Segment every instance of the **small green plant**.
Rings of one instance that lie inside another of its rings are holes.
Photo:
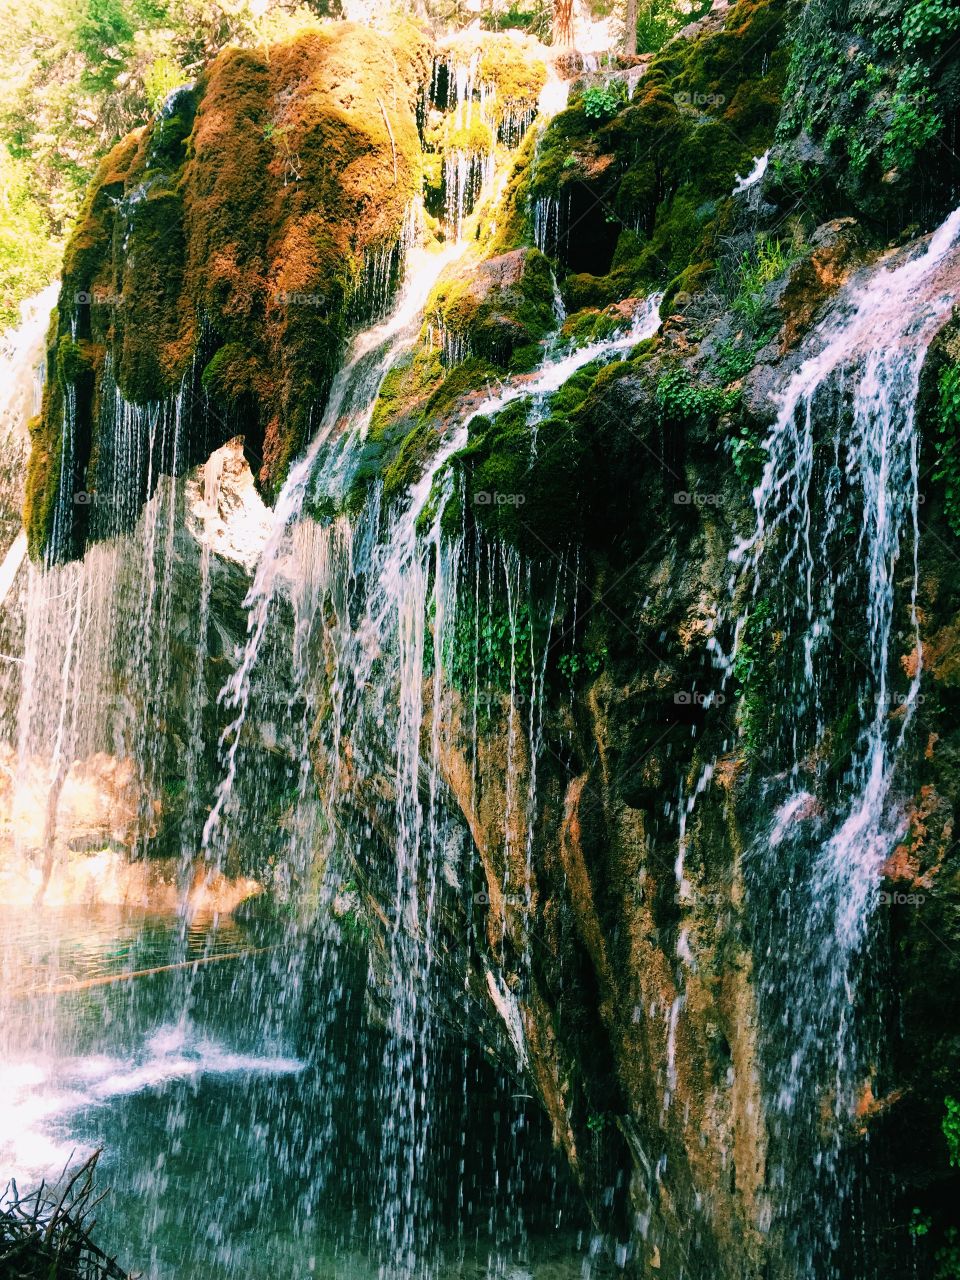
[[[562,654],[558,660],[558,668],[562,674],[572,685],[581,674],[596,676],[603,667],[607,653],[606,645],[602,645],[598,651],[586,651],[579,649],[575,649],[570,652]]]
[[[602,86],[591,86],[583,92],[582,103],[585,115],[591,120],[604,121],[616,115],[626,101],[625,84],[621,81],[612,81]]]
[[[926,44],[940,44],[960,31],[960,10],[954,0],[919,0],[906,10],[902,22],[902,30],[904,45],[908,48]]]
[[[918,1207],[913,1207],[908,1225],[909,1234],[915,1239],[921,1238],[927,1235],[931,1229],[932,1221],[928,1215],[924,1215]]]
[[[953,533],[960,538],[960,364],[949,364],[941,373],[939,381],[939,411],[933,443],[937,459],[937,464],[933,474],[935,480],[944,484],[946,519]]]
[[[656,403],[662,422],[685,422],[694,421],[708,425],[734,409],[739,401],[739,393],[735,391],[729,392],[718,386],[692,383],[685,369],[679,367],[665,374],[658,383],[656,394]]]
[[[772,678],[770,665],[771,647],[770,627],[773,617],[773,610],[768,600],[761,599],[756,602],[742,628],[733,666],[733,674],[740,690],[738,718],[749,755],[755,756],[759,750],[763,739],[763,730],[768,721],[769,701]]]
[[[926,87],[913,89],[906,87],[894,94],[889,122],[883,138],[883,162],[885,167],[903,170],[911,168],[923,152],[929,142],[933,140],[943,127],[943,119],[935,107],[932,95]]]
[[[591,1113],[587,1119],[587,1127],[594,1135],[598,1135],[606,1128],[607,1119],[605,1115],[601,1113]]]
[[[155,57],[146,70],[143,79],[144,89],[151,111],[155,112],[159,110],[171,92],[185,81],[186,77],[178,64],[167,55]]]
[[[794,258],[790,246],[777,239],[760,240],[753,253],[748,251],[743,254],[736,271],[734,283],[733,310],[753,326],[757,325],[764,311],[764,291],[765,287],[784,273]]]
[[[933,1280],[960,1280],[960,1235],[956,1228],[951,1227],[944,1232],[945,1245],[936,1251],[935,1258],[936,1269]]]
[[[756,344],[727,339],[719,345],[712,371],[718,383],[724,387],[746,376],[754,366],[757,349]]]
[[[638,53],[656,53],[670,41],[684,25],[703,16],[711,7],[711,0],[692,0],[682,5],[675,0],[640,0],[637,6],[637,36],[636,47]]]
[[[759,479],[767,456],[763,440],[747,422],[740,422],[728,438],[731,456],[734,470],[739,480],[752,488]]]

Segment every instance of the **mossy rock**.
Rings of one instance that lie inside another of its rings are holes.
[[[421,190],[422,155],[417,116],[432,65],[430,44],[415,24],[396,18],[379,31],[346,22],[314,26],[269,49],[226,49],[205,69],[196,83],[172,96],[157,119],[116,146],[100,165],[65,253],[56,345],[63,335],[109,350],[111,368],[123,397],[140,406],[168,399],[193,378],[197,356],[207,363],[205,385],[216,401],[215,413],[202,397],[185,396],[184,405],[197,405],[197,421],[186,422],[176,465],[188,467],[226,439],[241,432],[264,494],[274,495],[332,383],[352,327],[381,310],[386,298],[366,292],[371,257],[388,255],[387,289],[397,284],[400,262],[397,241],[409,203]],[[63,405],[52,395],[45,402],[29,504],[32,554],[41,555],[58,479],[55,442],[62,426]],[[78,469],[95,487],[98,450],[93,409],[113,388],[100,386],[102,361],[84,408],[91,422],[78,435]],[[101,306],[82,301],[95,294],[110,300]]]
[[[495,536],[538,560],[550,552],[561,555],[575,545],[600,554],[632,528],[637,537],[635,510],[650,509],[647,496],[661,484],[661,477],[651,473],[646,438],[658,421],[654,402],[655,379],[633,362],[595,362],[579,370],[551,397],[545,413],[526,398],[514,401],[494,417],[478,417],[471,422],[467,447],[451,461],[460,478],[461,501],[450,501],[442,520],[449,533],[461,529],[466,515],[485,535]]]
[[[452,333],[464,339],[470,352],[506,368],[517,349],[529,347],[545,338],[557,325],[553,299],[554,281],[548,260],[535,249],[519,249],[482,261],[467,277],[446,287],[437,298],[436,310],[444,326]]]
[[[531,201],[549,201],[556,227],[549,250],[570,270],[562,285],[569,308],[600,307],[633,291],[666,285],[693,264],[711,261],[731,219],[731,195],[737,174],[748,172],[754,157],[772,145],[786,72],[785,0],[739,0],[721,20],[707,25],[697,36],[676,38],[652,60],[633,97],[611,118],[601,122],[588,116],[582,96],[553,120],[540,142],[529,184]]]

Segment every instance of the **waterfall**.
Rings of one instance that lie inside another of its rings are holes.
[[[0,731],[3,751],[11,751],[20,686],[24,615],[21,586],[27,576],[21,572],[27,553],[27,541],[21,518],[29,443],[28,423],[40,412],[45,376],[44,337],[56,296],[56,286],[51,286],[21,305],[19,327],[4,335],[0,353]]]
[[[765,446],[766,463],[754,495],[755,529],[731,552],[735,573],[730,590],[751,600],[735,631],[742,638],[750,615],[769,618],[763,644],[778,630],[781,732],[774,749],[786,772],[767,786],[774,819],[750,853],[745,869],[753,903],[762,1023],[769,1039],[767,1062],[780,1245],[798,1275],[839,1276],[839,1230],[850,1180],[840,1151],[860,1094],[877,1066],[877,1031],[859,1006],[869,1000],[871,927],[884,862],[906,830],[897,792],[901,748],[908,737],[921,679],[921,645],[917,615],[919,514],[918,444],[915,417],[920,375],[929,344],[952,312],[955,296],[936,274],[958,243],[959,210],[907,262],[880,265],[850,290],[812,337],[813,351],[791,375]],[[845,713],[855,726],[841,787],[831,786],[827,760],[830,727]],[[896,678],[895,659],[904,646],[918,655],[912,674]],[[859,1274],[872,1275],[868,1258]]]
[[[377,1087],[381,1120],[376,1245],[382,1276],[411,1278],[431,1274],[437,1242],[432,1224],[432,1172],[441,1162],[445,1138],[438,1120],[437,1062],[443,1051],[442,1017],[451,975],[470,968],[463,942],[454,945],[443,922],[463,910],[463,894],[470,895],[470,836],[447,797],[444,777],[445,729],[453,698],[470,707],[476,777],[479,650],[474,648],[472,683],[459,694],[450,683],[450,665],[458,640],[466,561],[462,538],[445,536],[440,523],[455,482],[447,463],[466,445],[473,418],[498,412],[520,397],[529,399],[531,431],[548,410],[549,397],[578,369],[595,360],[623,355],[659,325],[658,298],[649,301],[626,332],[575,351],[550,352],[538,374],[500,387],[439,440],[430,462],[401,502],[387,513],[375,489],[361,513],[320,524],[304,516],[305,494],[341,485],[344,442],[359,438],[386,368],[413,336],[408,318],[425,300],[423,277],[384,331],[360,339],[337,384],[336,397],[304,458],[291,470],[247,598],[249,638],[222,696],[234,715],[224,738],[223,773],[205,833],[210,857],[225,858],[241,815],[236,803],[244,791],[242,738],[264,671],[288,670],[309,711],[301,719],[299,750],[304,763],[287,861],[302,875],[311,856],[322,868],[321,898],[336,916],[346,883],[378,877],[374,898],[389,905],[382,986],[388,998]],[[541,746],[543,688],[551,618],[539,647],[532,634],[521,642],[520,608],[530,599],[530,569],[513,553],[495,552],[489,562],[489,590],[506,590],[510,631],[510,664],[506,711],[509,739],[502,900],[530,906],[537,758]],[[522,1009],[491,967],[486,982],[521,1067],[526,1058]],[[289,658],[282,656],[283,634],[271,627],[289,591],[293,615]],[[504,1201],[499,1235],[504,1241],[523,1233],[522,1213]],[[323,1072],[334,1095],[340,1060],[326,1057]],[[345,962],[331,937],[324,965],[334,970]],[[321,1158],[315,1177],[317,1188],[327,1185],[335,1171]],[[381,859],[359,854],[357,845],[373,840]],[[474,584],[474,605],[482,606],[478,577]]]

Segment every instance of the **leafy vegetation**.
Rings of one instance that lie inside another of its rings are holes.
[[[947,1145],[949,1158],[951,1167],[960,1167],[960,1100],[949,1094],[944,1100],[945,1112],[942,1122],[942,1129]]]
[[[0,181],[4,194],[0,209],[0,329],[16,323],[19,302],[44,287],[54,275],[59,259],[59,247],[51,235],[44,210],[33,194],[29,166],[22,160],[15,159],[5,147],[0,147]]]
[[[793,256],[790,248],[777,238],[759,239],[753,249],[744,252],[738,264],[734,279],[732,306],[734,311],[753,327],[757,327],[765,308],[764,293],[766,286],[782,275],[791,263]]]
[[[915,217],[915,196],[923,189],[927,203],[936,189],[936,202],[948,208],[960,165],[945,147],[933,174],[923,162],[936,138],[946,139],[956,126],[958,110],[948,46],[960,29],[960,9],[950,0],[921,0],[903,7],[880,4],[844,8],[808,4],[798,24],[778,136],[781,146],[776,168],[783,184],[809,197],[819,213],[835,206],[838,194],[860,211],[879,218],[895,211],[905,221]],[[810,150],[810,140],[823,149],[822,156]],[[794,139],[808,139],[791,153]]]
[[[942,370],[939,381],[939,411],[933,443],[937,459],[934,479],[944,485],[945,516],[954,534],[960,538],[960,364],[950,363]]]
[[[740,640],[734,660],[733,674],[739,688],[738,719],[748,755],[752,758],[758,754],[763,743],[764,727],[770,720],[770,699],[774,684],[771,662],[772,644],[771,629],[775,614],[769,601],[761,599],[755,602],[741,630]]]
[[[626,90],[624,82],[619,80],[613,80],[604,85],[587,87],[582,96],[583,110],[588,119],[602,121],[610,118],[617,114],[626,101]]]
[[[0,295],[3,324],[9,323],[17,303],[55,275],[63,239],[79,212],[83,194],[101,158],[130,130],[145,123],[175,87],[194,78],[205,63],[228,43],[249,47],[300,30],[331,10],[338,0],[270,0],[263,6],[239,0],[39,0],[26,6],[18,0],[0,0],[4,40],[0,58],[0,130],[6,146],[0,154],[5,201],[0,217]],[[30,267],[12,262],[7,246],[20,244]]]
[[[636,47],[639,53],[657,52],[675,36],[682,26],[698,19],[711,10],[713,0],[694,0],[688,4],[681,4],[673,0],[640,0],[637,10]]]

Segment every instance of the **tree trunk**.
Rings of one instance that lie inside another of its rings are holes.
[[[637,23],[638,19],[637,6],[637,0],[625,0],[625,14],[624,19],[625,25],[623,50],[626,55],[634,55],[637,51]]]
[[[554,46],[570,47],[573,42],[573,0],[554,0],[553,9],[553,42]]]

